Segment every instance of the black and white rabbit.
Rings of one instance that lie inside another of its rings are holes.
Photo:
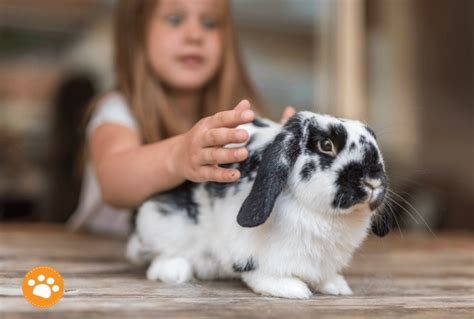
[[[344,295],[353,294],[340,272],[348,264],[355,249],[359,247],[370,229],[379,236],[385,236],[389,231],[392,216],[382,208],[387,183],[382,156],[378,148],[373,131],[364,123],[305,111],[297,113],[283,125],[261,118],[240,127],[248,130],[250,139],[245,143],[250,155],[245,161],[221,166],[238,168],[242,179],[233,183],[200,183],[186,182],[174,189],[152,197],[139,208],[135,221],[135,228],[127,247],[127,258],[136,263],[151,262],[147,271],[147,279],[181,284],[192,279],[241,278],[253,291],[266,295],[290,298],[309,298],[314,290],[325,294]],[[234,144],[225,147],[243,146]]]

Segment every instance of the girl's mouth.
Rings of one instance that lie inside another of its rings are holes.
[[[195,68],[201,66],[204,62],[204,58],[201,56],[197,55],[193,55],[189,54],[191,55],[186,55],[178,56],[178,61],[184,66],[188,68]]]

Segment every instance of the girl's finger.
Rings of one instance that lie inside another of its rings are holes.
[[[296,109],[295,108],[291,106],[286,106],[284,110],[281,121],[283,123],[285,122],[296,113]]]
[[[241,100],[233,110],[243,110],[250,109],[251,106],[249,101],[247,100]]]
[[[221,168],[216,165],[207,165],[200,168],[200,174],[206,181],[223,182],[230,182],[237,181],[240,177],[240,171],[236,169],[227,169]]]
[[[233,128],[239,125],[244,124],[250,122],[254,119],[255,115],[253,111],[249,109],[240,109],[235,110],[225,111],[220,112],[213,115],[208,118],[206,125],[208,129],[213,128],[224,127]],[[241,106],[242,108],[245,106]]]
[[[215,129],[210,129],[206,131],[203,135],[202,144],[200,144],[204,147],[217,146],[222,146],[227,144],[238,143],[236,144],[245,142],[248,138],[248,134],[246,130],[240,129],[218,128],[213,128]]]
[[[248,151],[245,147],[241,148],[221,148],[218,147],[214,148],[205,148],[201,151],[201,155],[200,164],[202,165],[206,165],[225,164],[238,162],[242,161],[246,159],[248,155]]]

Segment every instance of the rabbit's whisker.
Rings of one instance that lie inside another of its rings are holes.
[[[403,234],[399,223],[396,215],[393,208],[390,204],[392,204],[388,201],[387,200],[384,204],[385,208],[388,209],[389,213],[394,217],[396,223],[400,234],[403,239]]]
[[[390,194],[385,194],[387,195],[387,199],[399,207],[409,215],[418,226],[419,222],[416,218],[415,218],[413,214],[411,214],[409,210],[407,210],[404,206],[399,203],[393,198],[388,195]]]
[[[412,204],[400,195],[388,188],[387,187],[388,192],[396,196],[406,203],[420,218],[422,221],[426,226],[431,233],[432,235],[436,237],[436,235],[429,226],[423,217]]]

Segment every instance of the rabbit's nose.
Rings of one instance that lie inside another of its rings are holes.
[[[364,179],[363,184],[368,192],[369,198],[369,206],[371,210],[374,210],[381,205],[384,199],[385,193],[385,187],[383,183],[382,179]]]
[[[382,181],[381,179],[377,179],[367,178],[363,180],[363,184],[368,187],[372,190],[374,190],[382,186]]]
[[[383,180],[380,178],[363,178],[362,183],[365,187],[369,196],[368,200],[370,209],[373,210],[380,206],[383,202],[385,195],[385,186]]]

